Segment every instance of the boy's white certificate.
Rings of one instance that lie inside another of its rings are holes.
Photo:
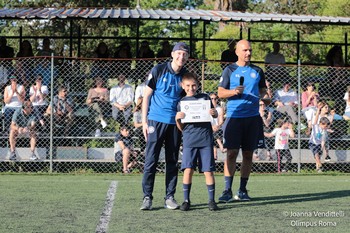
[[[181,101],[180,104],[181,112],[185,112],[185,118],[181,119],[182,124],[183,123],[196,122],[211,122],[211,117],[209,113],[210,107],[210,100],[195,100],[191,101]]]

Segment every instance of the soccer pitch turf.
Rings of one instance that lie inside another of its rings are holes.
[[[214,212],[207,209],[207,192],[203,175],[194,175],[191,195],[192,207],[190,211],[170,210],[164,209],[164,175],[157,175],[154,192],[153,211],[143,211],[139,209],[142,201],[141,174],[124,175],[116,174],[59,174],[0,174],[0,232],[24,232],[117,232],[201,232],[349,232],[350,223],[350,175],[343,174],[339,175],[326,174],[308,175],[252,175],[248,184],[249,193],[252,198],[250,202],[236,202],[225,204],[219,204],[219,210]],[[224,184],[222,174],[216,174],[216,200],[223,190]],[[183,199],[182,188],[182,176],[180,175],[175,197],[180,205]],[[239,175],[234,179],[234,191],[238,188]]]

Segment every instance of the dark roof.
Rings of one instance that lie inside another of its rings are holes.
[[[142,19],[155,20],[159,19],[164,20],[189,20],[212,21],[219,21],[250,22],[291,23],[316,24],[350,25],[350,17],[334,17],[307,15],[296,15],[256,13],[231,11],[202,10],[198,9],[184,10],[178,10],[142,9],[138,8],[134,9],[126,8],[0,8],[0,19],[83,19]]]

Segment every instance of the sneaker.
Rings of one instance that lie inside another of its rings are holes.
[[[10,155],[9,160],[14,161],[16,160],[16,153],[14,151],[10,153]]]
[[[330,162],[331,160],[331,158],[328,154],[325,158],[325,162]]]
[[[35,161],[39,159],[38,158],[35,154],[36,153],[32,153],[31,157],[30,158],[31,161]]]
[[[101,137],[101,133],[100,129],[96,129],[95,133],[95,137]]]
[[[241,191],[239,189],[234,197],[235,200],[242,201],[249,201],[252,199],[248,196],[248,192],[246,191],[247,192],[243,192]]]
[[[164,207],[168,209],[174,210],[179,208],[179,206],[176,201],[173,197],[170,197],[166,199],[165,202]]]
[[[152,201],[150,197],[144,197],[142,205],[140,209],[141,210],[151,210],[152,208]]]
[[[210,211],[214,211],[218,210],[218,207],[215,201],[211,200],[210,200],[208,204],[208,206]]]
[[[233,200],[232,195],[232,191],[230,190],[224,190],[222,194],[219,198],[220,199],[218,199],[220,203],[225,203],[232,202]]]
[[[319,168],[315,170],[319,173],[322,173],[323,172],[321,168]]]
[[[183,202],[180,208],[180,210],[184,211],[188,211],[189,210],[191,205],[189,201],[184,201],[186,202]]]
[[[101,119],[101,123],[102,127],[103,128],[107,127],[107,124],[105,120]]]

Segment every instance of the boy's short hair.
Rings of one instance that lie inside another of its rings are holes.
[[[321,117],[319,122],[320,124],[324,124],[329,125],[330,123],[329,119],[326,117]]]
[[[198,79],[196,74],[191,72],[188,72],[184,74],[182,78],[182,81],[187,80],[195,80],[198,84]]]
[[[120,127],[120,131],[121,131],[125,129],[129,131],[130,131],[130,127],[127,125],[121,125]]]

